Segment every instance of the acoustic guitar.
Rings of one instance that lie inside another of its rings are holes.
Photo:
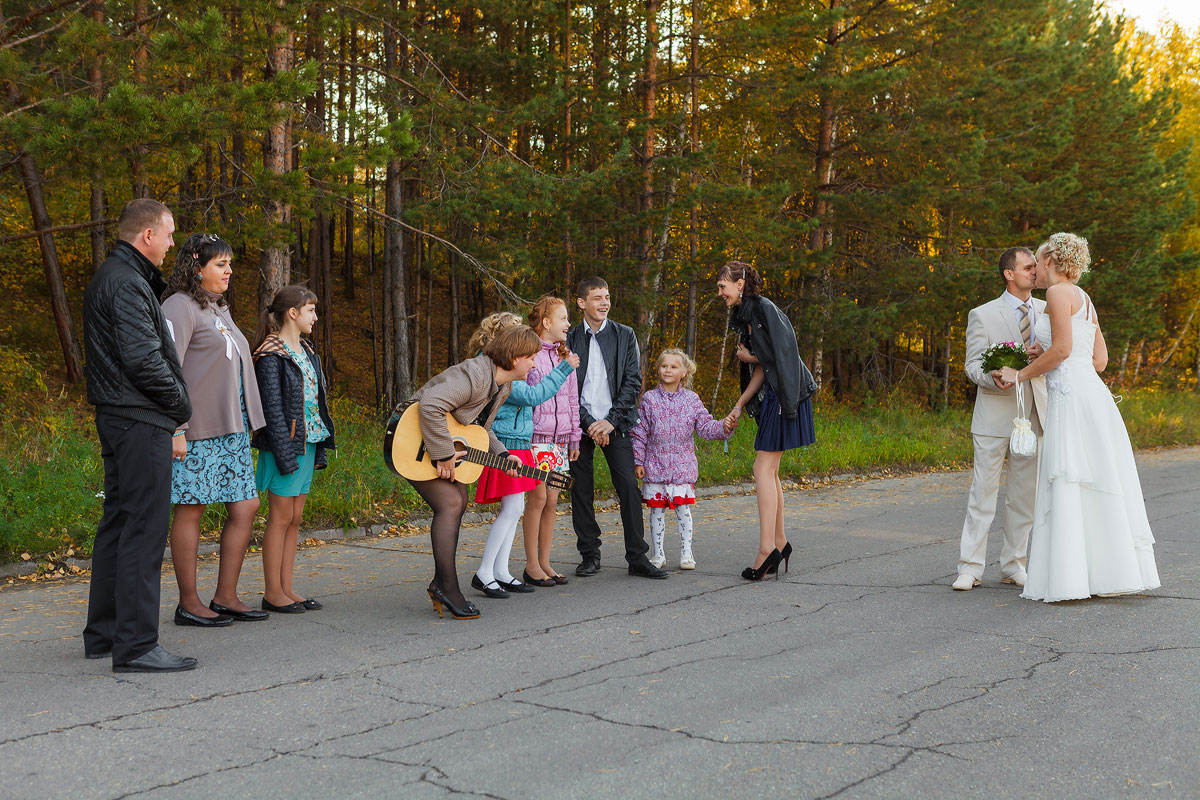
[[[572,476],[555,471],[516,463],[509,458],[489,453],[490,441],[488,431],[482,426],[460,424],[452,415],[446,414],[446,423],[456,451],[455,480],[468,484],[477,481],[485,466],[507,471],[515,468],[520,476],[537,480],[557,489],[570,489],[573,483]],[[389,420],[384,439],[383,451],[384,459],[390,469],[401,476],[414,481],[432,480],[438,477],[437,468],[428,455],[419,423],[419,403],[412,403],[403,408],[398,408]]]

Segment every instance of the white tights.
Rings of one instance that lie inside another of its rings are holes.
[[[666,509],[659,507],[649,507],[649,518],[653,544],[653,557],[658,558],[664,557],[664,543],[666,523],[665,515]],[[683,551],[691,552],[693,528],[690,505],[676,505],[675,513]]]
[[[500,509],[489,530],[480,566],[477,572],[479,579],[485,586],[494,580],[503,584],[513,582],[514,578],[508,570],[510,554],[515,534],[525,506],[525,493],[520,492],[502,497],[500,503]]]

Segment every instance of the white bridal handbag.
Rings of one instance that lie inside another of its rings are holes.
[[[1036,455],[1037,450],[1037,442],[1036,437],[1032,430],[1030,420],[1023,416],[1023,394],[1022,385],[1019,380],[1015,386],[1017,414],[1013,421],[1014,427],[1010,437],[1010,452],[1015,455],[1026,456]]]

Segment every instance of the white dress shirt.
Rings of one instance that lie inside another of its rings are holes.
[[[605,329],[607,325],[606,318],[598,330],[593,331],[588,323],[584,321],[584,331],[589,343],[588,364],[580,395],[580,405],[597,421],[605,420],[613,405],[611,390],[608,379],[606,365],[601,348],[597,340],[597,334]]]

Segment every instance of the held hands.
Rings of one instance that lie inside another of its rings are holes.
[[[185,436],[173,436],[171,440],[172,460],[177,461],[182,461],[186,455],[187,442]]]
[[[1039,341],[1035,340],[1032,344],[1027,347],[1026,351],[1031,361],[1035,359],[1044,353],[1044,349]]]
[[[1013,384],[1005,382],[1003,378],[1003,369],[999,369],[991,371],[990,375],[996,388],[1002,390],[1006,390],[1012,386]]]
[[[1002,387],[1006,389],[1015,384],[1019,378],[1019,371],[1011,367],[1005,366],[1000,369],[1001,379],[1006,386]]]
[[[727,416],[723,420],[723,426],[726,433],[729,433],[736,429],[742,412],[742,407],[735,406]]]
[[[563,360],[567,361],[574,369],[578,369],[580,365],[580,359],[577,354],[573,352],[569,352]]]
[[[610,435],[615,428],[608,420],[599,420],[591,424],[587,431],[588,436],[592,438],[596,443],[602,447],[608,446],[610,439]]]

